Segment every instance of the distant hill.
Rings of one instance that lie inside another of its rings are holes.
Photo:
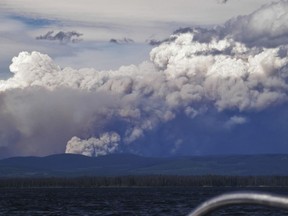
[[[81,155],[67,154],[61,154],[44,157],[17,157],[0,160],[0,177],[27,177],[68,176],[106,176],[129,175],[236,175],[240,176],[261,175],[288,175],[288,155],[245,155],[223,156],[192,156],[164,158],[155,158],[145,157],[129,154],[116,154],[92,158]]]

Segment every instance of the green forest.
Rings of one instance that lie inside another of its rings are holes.
[[[75,187],[83,188],[106,187],[262,187],[288,187],[288,176],[218,176],[214,175],[198,176],[175,176],[155,175],[150,176],[126,176],[104,177],[82,177],[68,178],[64,177],[30,178],[0,178],[0,188],[23,188],[46,187]]]

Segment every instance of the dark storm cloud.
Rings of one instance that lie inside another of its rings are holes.
[[[212,29],[208,29],[197,27],[182,27],[180,28],[175,30],[169,38],[166,38],[162,40],[156,40],[154,39],[146,40],[147,43],[152,46],[158,46],[163,43],[168,42],[172,42],[176,40],[179,35],[187,33],[192,33],[193,35],[193,40],[201,42],[208,42],[212,40],[213,39],[218,38],[218,40],[221,36],[220,27],[218,28]]]
[[[70,42],[75,43],[81,41],[81,38],[80,38],[83,34],[74,31],[62,32],[64,31],[59,31],[59,32],[54,34],[54,31],[50,31],[45,34],[46,35],[41,35],[35,38],[38,40],[43,40],[58,41],[62,43],[66,43]]]
[[[147,43],[152,46],[158,46],[165,41],[162,40],[150,39],[145,41],[147,42]]]
[[[228,2],[228,0],[218,0],[218,3],[224,4]]]
[[[134,43],[134,40],[133,39],[124,37],[123,39],[118,39],[112,38],[108,41],[111,43],[118,44],[129,44]]]

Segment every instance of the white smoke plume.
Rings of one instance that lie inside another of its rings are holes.
[[[258,43],[255,38],[232,28],[229,23],[238,23],[245,22],[252,35],[264,36],[266,27],[253,29],[255,16],[271,9],[271,14],[265,18],[274,19],[274,8],[287,6],[288,1],[281,1],[265,7],[248,16],[234,19],[225,24],[221,30],[207,30],[195,29],[190,32],[174,34],[169,40],[154,48],[150,54],[150,60],[137,66],[133,65],[122,67],[115,71],[99,71],[92,69],[59,68],[49,56],[36,52],[23,52],[13,58],[10,70],[14,75],[9,79],[0,81],[0,118],[3,123],[0,127],[0,145],[1,155],[41,155],[64,152],[95,156],[118,152],[131,152],[141,154],[160,155],[177,154],[182,148],[187,149],[193,154],[197,153],[199,146],[193,140],[197,134],[197,128],[213,124],[220,125],[216,130],[227,130],[248,123],[247,115],[252,112],[260,112],[287,102],[288,88],[288,48],[286,40],[282,37],[287,29],[286,18],[271,22],[283,23],[279,34],[279,28],[274,28],[277,40],[272,43],[263,39]],[[267,35],[268,39],[273,33]]]
[[[81,154],[88,156],[94,156],[105,155],[111,153],[113,153],[117,151],[118,144],[120,141],[120,136],[116,133],[111,132],[113,133],[106,133],[102,134],[99,138],[92,137],[86,140],[81,140],[80,138],[76,137],[72,137],[68,142],[66,148],[66,152],[68,153]]]

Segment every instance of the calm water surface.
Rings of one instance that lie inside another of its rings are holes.
[[[141,215],[166,215],[170,216],[179,215],[186,215],[199,204],[207,199],[223,193],[234,191],[247,191],[247,189],[231,188],[112,188],[80,189],[74,188],[70,189],[66,188],[42,188],[38,189],[0,189],[0,215],[54,215],[64,215],[75,216],[79,215],[83,216],[88,215]],[[288,215],[288,211],[265,208],[257,206],[238,206],[221,209],[212,216],[228,215],[235,216],[247,215],[252,216],[279,216]],[[288,188],[250,188],[249,191],[266,191],[273,193],[284,195],[288,195]]]

